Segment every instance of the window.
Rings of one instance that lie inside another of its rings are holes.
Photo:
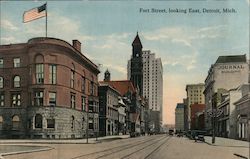
[[[74,88],[74,80],[75,76],[74,78],[75,74],[75,73],[72,69],[71,71],[71,75],[70,86],[72,88]]]
[[[49,83],[52,84],[56,84],[56,74],[57,68],[56,70],[56,65],[49,65]]]
[[[55,128],[55,119],[47,119],[47,128]]]
[[[49,92],[49,105],[52,106],[56,106],[56,93],[54,92]]]
[[[3,77],[0,77],[0,88],[3,88],[4,84],[4,82]]]
[[[13,83],[14,88],[19,88],[20,86],[20,76],[15,76],[14,79],[14,85]]]
[[[93,81],[91,81],[90,88],[90,94],[93,95],[94,95],[94,85]]]
[[[44,68],[43,64],[36,64],[36,83],[39,84],[43,84],[44,80]]]
[[[94,127],[93,117],[90,117],[89,120],[89,129],[93,129]]]
[[[85,119],[83,116],[82,121],[82,129],[84,129],[84,125]]]
[[[82,77],[82,92],[85,93],[85,84],[86,80],[85,77]]]
[[[35,91],[34,96],[34,105],[37,106],[43,106],[43,91]]]
[[[14,67],[20,67],[20,58],[14,58],[13,63],[14,63]]]
[[[12,96],[12,107],[21,106],[21,94],[19,93],[13,93]]]
[[[86,101],[86,99],[83,95],[82,98],[82,104],[81,102],[82,107],[82,111],[85,111]]]
[[[88,101],[88,110],[89,112],[93,112],[93,103],[94,105],[93,101]]]
[[[20,120],[18,116],[16,115],[15,114],[12,118],[12,129],[17,130],[15,129],[19,129]]]
[[[35,119],[35,128],[42,128],[42,124],[43,126],[42,122],[43,118],[42,120],[42,115],[38,114],[36,114]]]
[[[75,120],[74,116],[71,116],[71,129],[74,129],[75,125]]]
[[[75,108],[75,94],[71,94],[71,108]]]
[[[3,68],[4,61],[1,57],[0,62],[0,68]]]
[[[0,106],[3,107],[4,105],[4,100],[5,102],[4,98],[4,94],[2,94],[4,93],[0,94]]]

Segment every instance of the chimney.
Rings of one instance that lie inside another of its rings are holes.
[[[73,43],[73,47],[78,51],[81,52],[81,42],[80,42],[77,40],[73,40],[72,43]]]

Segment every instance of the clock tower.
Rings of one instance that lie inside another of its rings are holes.
[[[143,94],[143,67],[142,50],[143,46],[142,45],[137,31],[137,34],[132,44],[132,50],[131,65],[130,70],[131,74],[130,79],[134,85],[137,90],[139,90],[139,95],[142,96]]]

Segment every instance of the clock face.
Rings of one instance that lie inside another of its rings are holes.
[[[139,57],[139,54],[137,52],[136,57]]]

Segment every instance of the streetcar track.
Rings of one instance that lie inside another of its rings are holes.
[[[153,140],[147,140],[149,141],[139,144],[135,145],[131,147],[132,146],[124,148],[118,151],[112,152],[107,154],[101,155],[103,156],[98,156],[96,159],[104,158],[105,157],[116,154],[120,152],[128,150],[132,148],[133,147],[134,147],[144,144],[148,142],[150,142]],[[162,138],[165,138],[163,137],[162,137],[159,139],[155,138],[153,141],[155,141],[152,143],[156,143],[160,141],[161,141]],[[141,150],[136,150],[138,151],[134,151],[137,152]],[[122,157],[120,158],[122,159]]]
[[[170,136],[166,141],[167,142],[164,142],[161,144],[147,155],[144,159],[149,159],[149,157],[153,155],[155,152],[159,151],[160,147],[161,147],[168,142],[171,138]]]
[[[122,151],[123,151],[124,147],[130,147],[128,148],[134,147],[138,145],[139,145],[152,141],[150,140],[154,140],[158,138],[154,137],[149,139],[148,138],[142,141],[138,141],[133,143],[130,143],[114,147],[99,151],[86,154],[81,155],[71,158],[72,159],[76,159],[90,157],[93,155],[101,154],[106,152],[113,151],[117,151],[115,152]]]
[[[122,157],[121,158],[121,159],[125,159],[130,157],[136,153],[140,151],[145,150],[145,148],[147,148],[153,145],[155,145],[163,140],[160,140],[162,139],[158,140],[148,145],[143,147],[140,149],[136,151],[133,151],[133,152]],[[167,142],[170,138],[171,137],[167,137],[163,142],[164,143],[160,144],[161,145],[156,148],[156,149],[166,143],[166,140]]]

